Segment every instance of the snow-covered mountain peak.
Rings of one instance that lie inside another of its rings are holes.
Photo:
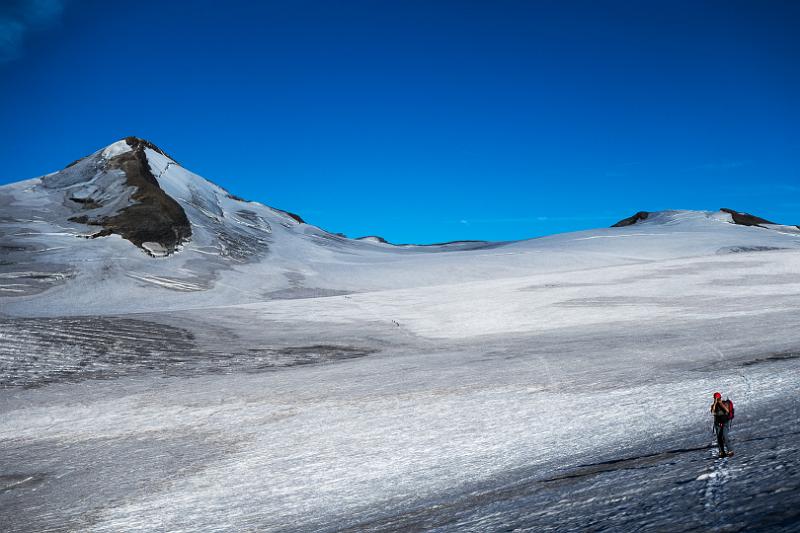
[[[175,162],[177,161],[163,150],[150,141],[145,139],[134,136],[129,136],[110,145],[103,150],[104,152],[108,151],[114,147],[119,146],[124,149],[124,145],[126,145],[132,150],[142,150],[149,149]]]
[[[67,305],[71,314],[83,314],[87,309],[134,310],[259,302],[265,299],[300,298],[511,277],[733,253],[800,250],[800,230],[732,210],[639,212],[611,227],[518,241],[464,241],[426,245],[393,245],[376,236],[353,240],[306,223],[299,216],[255,202],[246,201],[187,169],[153,143],[131,136],[109,145],[47,176],[0,187],[0,298],[5,298],[3,313],[45,314]]]
[[[175,251],[180,244],[191,238],[191,225],[181,206],[160,185],[148,157],[149,152],[167,160],[165,153],[150,142],[134,137],[127,137],[71,164],[61,171],[42,177],[41,184],[51,195],[63,197],[61,202],[68,212],[67,221],[102,228],[90,236],[94,238],[117,234],[152,255],[166,255]]]
[[[722,223],[773,229],[777,227],[792,227],[790,226],[783,226],[751,214],[727,208],[722,208],[716,211],[682,210],[665,210],[652,212],[646,211],[640,211],[631,216],[616,223],[611,227],[627,227],[635,225],[657,226],[672,225],[712,225]]]
[[[126,137],[72,163],[62,170],[42,177],[38,189],[66,212],[58,218],[58,224],[71,223],[90,227],[77,233],[92,238],[118,235],[153,257],[168,256],[180,250],[182,245],[193,240],[204,246],[212,246],[222,255],[242,258],[259,255],[262,244],[242,234],[255,231],[270,232],[269,219],[289,227],[304,223],[299,216],[244,200],[228,193],[225,189],[182,167],[176,160],[150,141],[136,137]]]

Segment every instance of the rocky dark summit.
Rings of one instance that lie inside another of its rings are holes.
[[[168,255],[174,252],[179,245],[191,238],[192,232],[190,222],[183,208],[161,188],[149,165],[145,152],[148,148],[169,157],[160,149],[148,141],[134,137],[124,139],[131,149],[107,159],[95,155],[73,163],[68,169],[77,175],[78,179],[67,177],[66,186],[80,185],[80,179],[97,183],[80,195],[68,192],[68,199],[84,212],[70,218],[70,221],[105,228],[95,236],[119,235],[151,255]],[[109,209],[110,205],[119,201],[119,192],[111,192],[112,187],[118,188],[122,185],[129,196],[129,202],[118,209]],[[97,173],[114,175],[122,173],[124,185],[110,179],[97,179]],[[58,179],[52,182],[45,182],[45,186],[64,186]]]
[[[640,221],[646,220],[649,217],[650,213],[646,211],[639,211],[633,215],[618,222],[610,227],[624,227],[633,225]]]
[[[738,212],[728,208],[721,208],[720,211],[730,214],[735,224],[747,226],[757,226],[762,227],[762,225],[776,225],[776,223],[767,220],[750,214],[748,213]]]
[[[720,211],[731,215],[732,223],[739,225],[748,226],[763,227],[771,225],[779,225],[775,223],[748,213],[740,212],[727,208],[721,208]],[[633,215],[618,222],[610,227],[624,227],[633,225],[641,221],[647,220],[652,213],[645,211],[639,211]]]
[[[159,185],[149,166],[144,149],[150,148],[163,153],[146,141],[129,137],[126,141],[133,150],[113,158],[110,162],[110,168],[119,168],[126,174],[127,184],[138,188],[131,197],[136,203],[122,210],[116,215],[103,220],[100,225],[130,241],[137,246],[144,249],[143,244],[149,242],[158,243],[167,253],[172,253],[178,245],[191,237],[191,226],[187,216],[180,204],[167,194]]]

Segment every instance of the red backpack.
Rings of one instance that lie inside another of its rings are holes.
[[[729,410],[728,419],[729,421],[734,419],[734,406],[733,402],[729,399],[726,399],[724,402],[728,408]]]

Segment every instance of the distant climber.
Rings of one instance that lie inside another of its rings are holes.
[[[722,394],[716,391],[713,395],[713,401],[710,410],[714,417],[714,432],[716,436],[719,449],[719,457],[722,458],[729,456],[733,456],[734,452],[730,450],[728,438],[730,429],[730,423],[734,416],[734,411],[733,402],[729,399],[722,400]]]

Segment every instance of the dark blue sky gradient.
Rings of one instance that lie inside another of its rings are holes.
[[[0,184],[59,170],[72,160],[130,134],[152,140],[188,168],[246,198],[291,211],[326,229],[354,236],[379,234],[394,242],[430,242],[460,239],[513,239],[607,225],[638,210],[735,208],[784,222],[800,223],[800,2],[668,2],[460,1],[102,2],[72,0],[58,21],[29,29],[16,58],[0,63]]]

